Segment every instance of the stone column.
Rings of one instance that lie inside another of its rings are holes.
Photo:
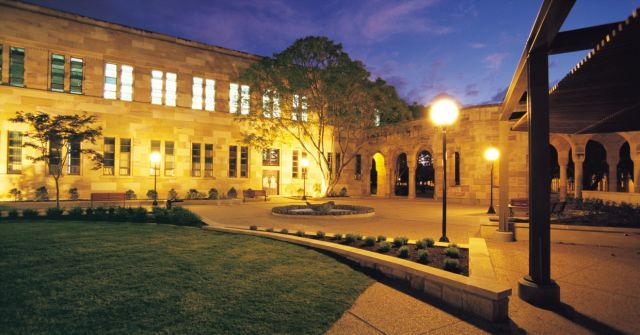
[[[568,160],[567,158],[559,158],[558,161],[560,171],[559,190],[559,196],[561,201],[565,201],[566,200],[567,192],[567,170]],[[567,156],[567,153],[562,153],[562,156],[565,157]],[[560,153],[557,155],[560,157]]]
[[[583,165],[585,157],[584,156],[584,152],[580,153],[573,153],[574,169],[574,195],[575,199],[582,199],[583,181]]]
[[[510,129],[509,121],[500,121],[499,126],[499,146],[500,150],[499,169],[499,204],[498,208],[499,224],[498,230],[494,235],[495,238],[503,241],[513,241],[514,239],[513,233],[510,229],[509,218],[509,210],[508,206],[510,198],[509,193],[509,141],[508,141]]]
[[[638,158],[632,161],[634,161],[634,177],[633,181],[634,185],[634,189],[629,192],[640,193],[640,157],[636,157]]]
[[[609,168],[608,175],[608,185],[607,192],[617,192],[617,167],[619,160],[619,153],[614,151],[615,152],[610,152],[609,148],[607,148],[607,163]]]
[[[411,199],[415,199],[416,197],[416,187],[415,178],[416,164],[416,160],[417,160],[415,156],[409,156],[408,154],[407,158],[407,162],[409,171],[408,184],[408,198]]]
[[[395,164],[395,160],[392,165],[392,163],[388,163],[386,167],[387,178],[386,179],[386,184],[384,196],[387,198],[389,198],[396,194],[394,193],[395,185],[395,177],[396,179],[394,172]]]

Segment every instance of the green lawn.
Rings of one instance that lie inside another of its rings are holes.
[[[0,223],[0,333],[7,334],[55,333],[60,334],[88,333],[170,333],[261,334],[288,333],[321,334],[331,326],[371,282],[369,278],[332,258],[310,249],[262,238],[218,233],[198,229],[162,225],[41,221],[41,222]]]

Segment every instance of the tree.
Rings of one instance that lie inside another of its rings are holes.
[[[35,156],[26,156],[34,163],[44,162],[49,174],[55,180],[56,194],[56,206],[59,207],[59,179],[63,176],[65,171],[64,167],[68,164],[71,156],[82,155],[89,155],[94,164],[94,169],[101,168],[104,156],[92,149],[82,148],[82,144],[86,142],[95,143],[102,133],[102,128],[95,125],[97,118],[88,114],[58,115],[52,116],[43,112],[31,113],[17,112],[15,117],[9,120],[15,123],[23,123],[28,125],[30,129],[25,135],[26,139],[22,147],[32,148],[36,152]]]
[[[379,78],[370,81],[370,74],[360,61],[352,60],[342,47],[325,37],[310,36],[297,40],[283,52],[264,58],[241,73],[241,81],[251,86],[253,91],[263,94],[261,113],[238,114],[238,119],[247,123],[247,130],[243,133],[245,142],[259,148],[266,148],[278,141],[285,142],[291,139],[299,144],[310,156],[310,161],[318,166],[324,178],[324,193],[331,191],[340,178],[342,171],[355,157],[366,142],[368,130],[380,124],[397,122],[411,117],[407,104],[399,98],[394,87]]]

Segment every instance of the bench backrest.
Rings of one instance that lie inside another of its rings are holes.
[[[125,193],[91,193],[91,201],[122,201],[126,200]]]
[[[513,206],[528,206],[528,199],[522,198],[516,198],[510,200],[510,204]]]
[[[255,196],[266,196],[266,190],[255,190],[253,191]]]

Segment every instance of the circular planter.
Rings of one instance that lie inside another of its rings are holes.
[[[334,208],[327,212],[320,212],[314,211],[306,205],[289,205],[287,206],[281,206],[272,208],[272,214],[276,216],[289,217],[323,218],[338,219],[361,218],[371,217],[375,215],[375,212],[373,208],[364,206],[346,205],[335,205]]]

